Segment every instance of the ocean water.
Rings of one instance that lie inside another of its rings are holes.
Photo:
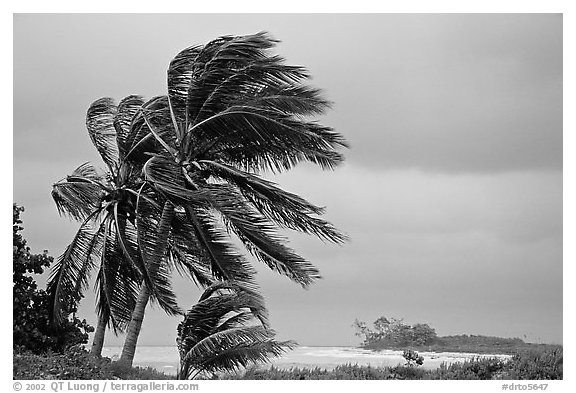
[[[406,363],[400,351],[386,350],[377,352],[353,347],[329,347],[299,346],[280,357],[272,360],[270,364],[261,367],[268,367],[273,365],[279,368],[304,367],[317,367],[331,369],[341,364],[352,364],[377,366],[393,366]],[[179,361],[178,352],[176,346],[139,346],[136,351],[133,365],[145,367],[151,367],[168,374],[176,374]],[[509,357],[508,355],[493,355],[466,353],[453,353],[449,352],[437,353],[419,352],[424,358],[423,368],[434,369],[439,367],[442,362],[448,363],[459,362],[476,357],[491,357],[495,356],[505,359]],[[121,352],[121,347],[103,347],[102,355],[116,360]]]

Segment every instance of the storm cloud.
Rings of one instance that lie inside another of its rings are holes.
[[[282,41],[275,50],[291,64],[305,65],[313,77],[312,84],[323,89],[334,108],[319,120],[343,133],[351,145],[345,165],[331,173],[305,165],[290,173],[267,177],[327,208],[327,218],[349,235],[351,242],[343,246],[328,245],[302,235],[290,234],[292,246],[318,266],[324,278],[307,291],[259,266],[259,282],[267,299],[274,327],[282,337],[310,345],[347,345],[358,343],[350,326],[355,318],[371,321],[381,315],[403,317],[409,322],[428,322],[442,334],[481,334],[526,337],[533,341],[562,342],[562,16],[553,14],[253,14],[158,15],[48,14],[14,16],[14,201],[25,206],[25,236],[36,253],[46,248],[55,256],[63,251],[78,225],[58,216],[50,197],[50,186],[87,160],[103,166],[85,131],[84,116],[89,103],[105,95],[118,99],[133,93],[150,97],[164,93],[167,64],[179,50],[227,34],[246,34],[266,30]],[[153,308],[146,317],[140,342],[146,344],[173,345],[178,321]],[[199,291],[182,279],[175,284],[184,309],[195,302]],[[85,299],[81,312],[94,323],[92,296]],[[121,338],[108,337],[107,344],[121,343]]]

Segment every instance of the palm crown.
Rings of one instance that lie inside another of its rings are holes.
[[[288,248],[277,230],[284,227],[316,235],[326,240],[341,243],[346,238],[331,225],[317,216],[323,213],[322,209],[258,176],[258,172],[265,170],[280,171],[289,169],[301,161],[312,162],[331,169],[344,159],[335,149],[347,145],[341,136],[328,128],[306,120],[306,116],[323,112],[329,104],[317,90],[301,83],[308,76],[303,68],[285,65],[282,58],[267,53],[276,42],[263,33],[241,37],[223,37],[204,46],[185,49],[172,60],[168,72],[168,96],[157,97],[144,104],[133,120],[132,125],[139,129],[137,142],[127,154],[127,159],[142,167],[146,186],[166,198],[165,202],[186,215],[190,238],[199,243],[216,277],[248,281],[252,271],[242,256],[235,251],[229,242],[228,233],[236,235],[252,254],[271,268],[306,286],[320,276],[314,266]],[[156,243],[142,248],[151,250],[165,247]],[[142,199],[143,208],[148,202]]]
[[[344,160],[338,149],[347,146],[341,134],[308,119],[323,112],[330,106],[318,90],[303,83],[309,77],[304,68],[284,64],[284,59],[269,52],[277,42],[264,33],[238,37],[224,36],[203,46],[190,47],[178,53],[169,65],[167,94],[145,101],[137,96],[129,96],[116,107],[111,99],[104,98],[94,103],[88,113],[87,124],[91,139],[108,167],[114,188],[99,179],[73,179],[78,188],[71,192],[67,187],[58,187],[55,197],[58,208],[76,218],[88,220],[104,211],[114,224],[115,249],[120,251],[125,265],[138,274],[144,285],[134,307],[122,358],[131,363],[146,304],[150,295],[169,313],[180,312],[170,285],[170,273],[173,268],[184,270],[204,286],[212,283],[207,271],[216,279],[233,281],[255,291],[254,270],[249,261],[233,244],[235,237],[259,261],[305,287],[320,277],[318,270],[309,262],[289,248],[279,230],[290,229],[314,235],[326,241],[341,243],[347,238],[321,217],[323,209],[261,177],[263,171],[282,172],[306,161],[330,170]]]
[[[202,372],[233,371],[248,364],[268,361],[270,357],[278,356],[295,345],[293,341],[278,342],[274,340],[274,331],[269,328],[263,299],[259,294],[244,287],[233,281],[215,283],[206,289],[197,303],[185,314],[184,320],[178,325],[177,343],[180,356],[179,379],[191,379]]]

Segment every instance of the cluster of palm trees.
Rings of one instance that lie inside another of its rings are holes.
[[[289,248],[280,231],[285,228],[311,234],[329,242],[343,243],[346,237],[321,217],[323,209],[259,176],[263,171],[279,172],[291,169],[300,162],[310,162],[331,170],[344,160],[338,149],[347,146],[343,136],[309,118],[324,112],[330,106],[318,90],[303,83],[309,78],[305,68],[286,65],[283,58],[269,52],[277,42],[264,32],[251,35],[221,37],[203,46],[190,47],[178,53],[168,66],[166,94],[148,100],[133,94],[116,103],[110,98],[98,99],[88,109],[86,123],[90,138],[108,169],[103,174],[88,162],[80,166],[64,179],[53,186],[52,195],[58,210],[81,223],[76,235],[55,265],[49,280],[49,291],[53,300],[53,321],[57,323],[67,317],[69,308],[80,300],[90,281],[91,274],[96,273],[98,323],[91,352],[100,356],[107,328],[127,334],[119,362],[131,366],[147,303],[152,300],[170,315],[183,315],[171,286],[171,278],[175,272],[189,276],[197,285],[208,289],[195,307],[187,313],[179,329],[180,355],[196,366],[181,374],[188,378],[199,368],[200,348],[216,351],[229,348],[226,360],[238,365],[248,358],[229,355],[248,342],[269,343],[254,353],[255,360],[264,353],[278,353],[280,346],[288,343],[273,344],[269,335],[250,259],[233,245],[238,242],[257,260],[305,287],[321,276],[312,264]],[[197,319],[226,304],[222,299],[232,301],[237,312],[233,319],[225,313],[203,324]],[[249,315],[260,320],[264,329],[243,326]],[[201,326],[203,337],[195,333],[194,326]],[[217,339],[206,341],[209,334],[217,334]]]

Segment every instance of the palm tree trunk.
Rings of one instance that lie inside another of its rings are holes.
[[[150,296],[150,289],[144,284],[143,284],[134,309],[131,320],[129,324],[121,356],[118,363],[128,366],[132,366],[137,343],[144,317],[145,310]],[[169,226],[174,216],[174,207],[170,202],[166,202],[163,209],[161,219],[158,226],[158,233],[156,245],[153,254],[155,258],[163,258],[169,235],[170,230],[161,230]],[[156,274],[156,270],[151,266],[148,274],[152,276]]]
[[[149,299],[149,291],[146,285],[143,285],[137,300],[127,331],[127,333],[121,356],[117,362],[128,366],[132,366],[139,335],[143,321],[146,307]]]
[[[107,322],[107,318],[104,316],[100,316],[98,320],[98,324],[94,335],[93,342],[91,350],[91,354],[95,356],[101,356],[102,349],[103,347],[106,329]]]

